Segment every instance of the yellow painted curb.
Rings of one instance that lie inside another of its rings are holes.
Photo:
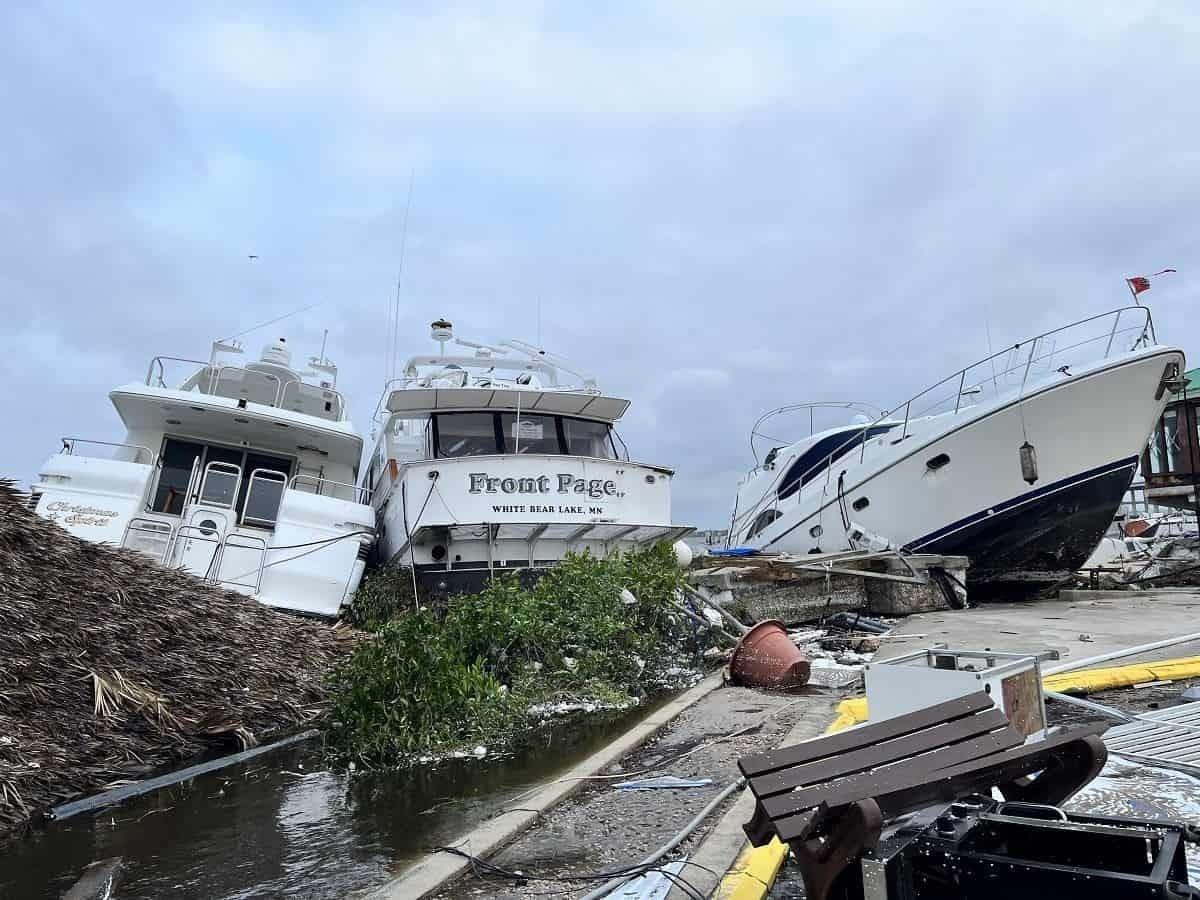
[[[1043,687],[1047,690],[1065,693],[1088,693],[1134,685],[1154,681],[1176,681],[1200,677],[1200,657],[1189,657],[1154,662],[1138,663],[1123,666],[1067,672],[1048,676],[1043,679]]]
[[[1087,693],[1134,685],[1150,681],[1174,681],[1200,677],[1200,656],[1065,673],[1044,677],[1043,686],[1047,691]],[[712,895],[713,900],[764,900],[787,856],[788,847],[774,837],[770,843],[758,848],[748,846],[743,849]],[[826,730],[827,735],[867,721],[867,702],[864,696],[841,701],[837,707],[837,716]]]

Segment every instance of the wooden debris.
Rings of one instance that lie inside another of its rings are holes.
[[[134,779],[220,745],[237,749],[308,726],[324,711],[326,670],[357,643],[358,633],[284,615],[239,594],[215,588],[188,574],[162,568],[134,551],[82,541],[36,515],[10,481],[0,480],[0,835],[29,823],[47,808],[122,780]]]

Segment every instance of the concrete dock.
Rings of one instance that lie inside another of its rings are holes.
[[[874,660],[881,661],[942,642],[954,648],[1023,651],[1057,650],[1064,662],[1093,656],[1178,635],[1200,631],[1200,591],[1193,589],[1166,589],[1154,591],[1062,591],[1058,600],[986,604],[976,608],[922,613],[907,617],[883,640]],[[1200,652],[1200,642],[1153,651],[1137,658],[1145,661],[1177,657]]]

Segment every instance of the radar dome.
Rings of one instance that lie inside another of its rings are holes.
[[[274,341],[270,342],[264,346],[261,356],[261,362],[270,363],[281,366],[290,368],[291,362],[291,352],[287,345],[285,338],[280,337]]]

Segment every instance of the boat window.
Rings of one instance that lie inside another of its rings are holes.
[[[610,434],[610,426],[605,423],[563,417],[562,421],[566,452],[571,455],[610,459],[618,458]]]
[[[204,448],[202,444],[167,438],[160,456],[162,466],[157,487],[151,509],[155,512],[177,515],[181,515],[194,465],[203,454]]]
[[[883,424],[860,430],[856,433],[852,430],[840,431],[822,438],[809,447],[790,467],[780,483],[778,497],[783,500],[793,495],[804,485],[825,471],[826,458],[832,456],[832,461],[839,459],[862,445],[864,433],[868,439],[876,437],[894,428],[896,424]]]
[[[764,511],[757,516],[753,524],[747,534],[747,539],[752,539],[762,532],[771,524],[778,519],[782,517],[782,513],[778,510],[773,508]]]
[[[1166,471],[1175,472],[1182,469],[1182,448],[1179,421],[1178,409],[1168,409],[1163,413],[1162,420],[1166,453]]]
[[[165,438],[161,455],[162,465],[151,511],[180,516],[186,503],[189,486],[195,491],[193,499],[207,504],[234,508],[250,524],[268,527],[273,524],[292,466],[291,460],[244,450]],[[249,477],[257,470],[274,472],[279,486],[255,483],[251,486]],[[189,485],[193,466],[198,465],[197,485]]]
[[[523,414],[518,418],[516,414],[502,413],[500,416],[505,452],[523,454],[556,454],[561,453],[557,428],[554,417],[541,415],[529,415]]]
[[[454,413],[452,414],[439,414],[434,417],[435,437],[438,457],[460,457],[495,454],[500,452],[498,442],[494,415],[490,413]]]

